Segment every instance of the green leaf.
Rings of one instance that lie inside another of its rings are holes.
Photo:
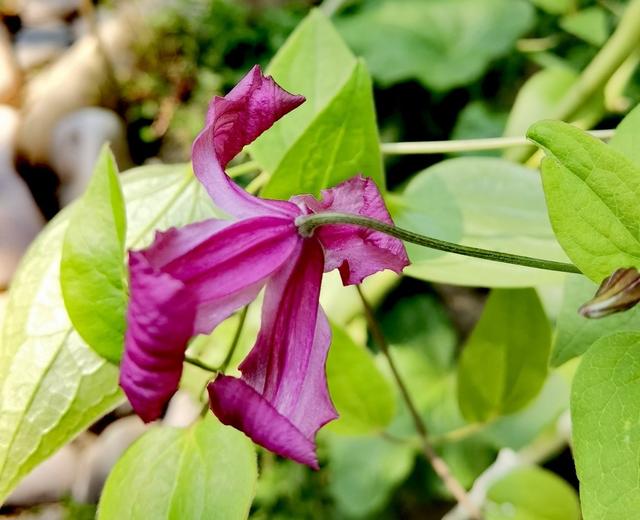
[[[539,179],[535,173],[524,167],[500,159],[478,158],[461,158],[444,161],[417,174],[410,182],[400,198],[390,198],[396,225],[419,233],[460,244],[546,259],[564,261],[566,257],[557,242],[551,228]],[[404,273],[424,280],[464,285],[494,287],[521,287],[560,282],[562,276],[558,273],[486,261],[442,252],[407,244],[407,249],[412,263]]]
[[[536,467],[524,467],[515,469],[492,484],[487,493],[487,499],[486,520],[581,520],[580,505],[576,493],[570,485],[552,472]]]
[[[255,450],[250,440],[239,431],[221,424],[210,415],[187,429],[161,427],[153,428],[135,443],[118,462],[111,472],[102,495],[97,515],[100,520],[165,518],[178,520],[199,518],[232,520],[247,518],[256,487],[257,477],[257,467]]]
[[[532,3],[541,9],[551,14],[563,14],[571,11],[575,9],[576,5],[576,0],[530,0]]]
[[[384,86],[416,78],[428,88],[435,90],[446,90],[472,82],[484,73],[491,61],[511,50],[516,40],[530,28],[534,20],[534,11],[527,2],[519,0],[379,0],[365,3],[365,7],[356,14],[337,19],[337,26],[355,52],[364,56],[375,79]]]
[[[83,342],[72,326],[65,310],[59,283],[60,261],[63,239],[73,208],[69,208],[55,218],[38,237],[25,256],[13,281],[0,342],[0,503],[30,470],[123,400],[117,385],[118,369],[100,357]],[[210,201],[185,167],[143,167],[123,176],[123,187],[128,213],[128,247],[141,247],[152,240],[154,230],[188,223],[214,214]]]
[[[272,129],[262,135],[249,147],[252,157],[267,171],[273,172],[287,152],[306,130],[312,122],[339,93],[352,75],[357,61],[330,22],[319,10],[312,10],[305,20],[299,25],[274,57],[267,70],[281,86],[290,92],[305,95],[306,102],[275,124]]]
[[[364,348],[354,342],[345,331],[334,324],[332,328],[332,341],[327,363],[327,375],[330,394],[333,402],[340,416],[338,420],[329,424],[327,428],[334,432],[342,434],[360,434],[380,432],[392,421],[395,413],[395,395],[389,383],[376,367],[372,355]]]
[[[353,437],[331,436],[329,444],[329,462],[330,472],[329,490],[335,501],[337,508],[347,516],[358,517],[369,515],[381,509],[387,502],[394,488],[400,484],[409,474],[414,464],[415,452],[411,444],[394,443],[377,436]]]
[[[530,289],[495,290],[490,294],[480,319],[465,345],[458,365],[458,400],[462,414],[469,422],[483,422],[520,410],[538,394],[546,378],[551,336],[550,326],[535,290]]]
[[[613,138],[609,141],[609,145],[618,151],[622,153],[636,164],[640,168],[640,105],[638,105],[626,115],[617,127]]]
[[[578,313],[578,308],[593,297],[598,286],[585,277],[581,276],[568,276],[564,288],[564,298],[560,313],[557,318],[555,334],[550,361],[551,366],[559,366],[571,359],[585,353],[596,340],[616,332],[640,331],[640,307],[633,308],[625,312],[611,315],[597,320],[585,318]]]
[[[555,110],[566,94],[575,84],[579,78],[579,73],[569,67],[553,66],[538,72],[528,79],[519,91],[509,116],[504,136],[524,136],[530,126],[541,119],[553,116]],[[597,93],[578,111],[574,118],[573,123],[582,128],[590,128],[603,117],[605,111],[603,93]],[[515,147],[505,151],[504,157],[511,160],[519,161],[524,147]]]
[[[640,266],[640,229],[637,224],[640,220],[640,168],[619,152],[583,131],[560,121],[542,121],[529,128],[528,137],[545,150],[547,156],[541,166],[543,184],[552,225],[558,240],[573,263],[587,276],[598,283],[619,267]]]
[[[580,486],[584,520],[635,520],[640,509],[640,467],[638,463],[640,454],[640,333],[620,333],[600,339],[585,354],[575,376],[572,389],[571,404],[573,431],[573,450]]]
[[[92,179],[85,193],[73,210],[64,238],[60,268],[60,280],[65,306],[72,324],[83,340],[103,357],[115,363],[119,361],[123,350],[126,303],[124,249],[126,230],[126,212],[115,160],[109,148],[105,145],[97,161]]]
[[[568,14],[561,18],[559,22],[560,27],[567,32],[595,46],[600,47],[606,42],[609,35],[609,24],[607,14],[603,8],[598,6],[593,6],[577,12]]]
[[[384,180],[372,93],[371,82],[366,68],[362,62],[358,62],[348,80],[337,94],[325,108],[309,125],[304,132],[290,147],[272,174],[262,193],[265,197],[286,199],[295,194],[308,193],[319,195],[321,189],[333,186],[358,174],[372,178],[380,188],[384,190]]]

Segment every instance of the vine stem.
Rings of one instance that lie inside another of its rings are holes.
[[[482,520],[483,516],[477,506],[471,501],[464,488],[455,477],[444,460],[435,452],[428,439],[428,432],[425,424],[417,410],[412,398],[391,354],[389,346],[375,317],[371,306],[361,290],[360,286],[356,286],[359,295],[364,309],[366,319],[373,337],[387,361],[400,392],[413,420],[417,432],[420,438],[422,451],[435,472],[455,499],[467,512],[472,520]]]
[[[431,154],[438,154],[460,152],[467,152],[493,150],[497,150],[522,146],[531,145],[531,143],[526,137],[499,137],[497,138],[490,138],[459,140],[437,141],[426,141],[381,143],[381,150],[383,154],[390,155]],[[603,140],[609,139],[613,137],[615,129],[607,129],[588,132],[593,136]]]
[[[573,264],[518,255],[462,245],[422,235],[367,217],[338,213],[321,213],[300,216],[296,220],[296,224],[300,233],[304,236],[311,236],[316,228],[320,226],[334,224],[345,224],[358,226],[376,230],[410,243],[446,252],[498,262],[554,271],[581,274],[580,270]]]

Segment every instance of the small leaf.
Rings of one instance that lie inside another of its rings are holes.
[[[352,75],[357,61],[327,18],[315,8],[298,26],[272,60],[266,72],[270,75],[285,89],[292,93],[305,95],[306,102],[275,124],[271,130],[264,133],[249,147],[252,156],[266,171],[274,172],[285,154],[305,131],[316,117],[335,98]]]
[[[635,520],[640,509],[640,467],[638,463],[640,456],[640,333],[619,333],[598,340],[584,355],[573,382],[571,405],[573,432],[573,451],[580,484],[581,501],[585,520]]]
[[[250,440],[237,430],[222,425],[213,416],[209,415],[187,429],[158,427],[149,431],[132,446],[118,462],[109,476],[102,495],[98,511],[98,520],[128,519],[133,520],[162,518],[179,520],[196,518],[230,520],[247,518],[256,487],[257,467],[255,450]]]
[[[577,310],[580,306],[593,297],[598,286],[585,277],[581,276],[568,276],[565,283],[563,303],[557,319],[555,336],[550,361],[551,366],[559,366],[573,358],[584,354],[596,340],[616,332],[633,331],[640,331],[640,307],[596,320],[586,318],[580,315]]]
[[[566,257],[556,240],[551,227],[539,179],[531,170],[504,160],[491,158],[470,157],[444,161],[421,172],[412,178],[401,197],[390,199],[396,224],[412,231],[459,244],[553,260],[566,261]],[[494,287],[524,287],[547,283],[556,283],[562,279],[559,273],[503,264],[456,255],[407,244],[407,249],[412,263],[404,273],[424,280],[463,285]]]
[[[520,410],[538,394],[546,378],[551,336],[550,326],[535,290],[531,289],[493,290],[487,301],[482,316],[465,344],[458,367],[458,400],[462,414],[470,422],[482,422]]]
[[[384,189],[384,181],[370,77],[363,63],[359,61],[348,80],[337,94],[325,108],[309,125],[301,136],[293,143],[275,169],[269,181],[262,192],[265,197],[276,198],[288,198],[293,195],[303,193],[318,195],[321,189],[333,186],[359,173],[374,180],[380,188]]]
[[[581,520],[580,505],[576,492],[570,485],[550,471],[536,467],[526,467],[515,469],[492,484],[487,493],[487,520]]]
[[[124,246],[126,231],[126,213],[115,160],[109,148],[105,145],[97,161],[92,178],[86,192],[76,205],[71,215],[64,239],[60,269],[60,280],[65,306],[72,324],[84,341],[103,357],[115,363],[119,362],[123,348],[126,304]]]
[[[560,27],[567,32],[595,46],[600,47],[605,43],[609,35],[609,26],[607,14],[603,8],[598,6],[593,6],[574,13],[568,14],[561,18],[559,22]]]
[[[507,53],[513,46],[516,40],[530,28],[534,20],[534,11],[527,2],[520,0],[381,0],[364,3],[365,7],[354,14],[337,19],[338,29],[358,55],[364,56],[375,79],[384,86],[412,79],[418,79],[429,89],[442,91],[470,83],[482,75],[492,60]]]
[[[545,150],[547,157],[542,161],[541,169],[545,194],[552,224],[558,240],[573,263],[587,276],[598,284],[619,267],[640,267],[640,168],[619,152],[583,131],[560,121],[542,121],[529,128],[528,137]]]
[[[395,395],[389,383],[376,367],[372,355],[363,347],[356,344],[345,331],[334,324],[332,328],[332,341],[327,363],[327,376],[329,389],[332,400],[339,414],[339,419],[329,424],[326,429],[337,433],[353,435],[380,432],[391,422],[395,413]]]

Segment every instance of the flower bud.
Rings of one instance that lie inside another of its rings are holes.
[[[601,318],[619,312],[625,311],[635,306],[640,300],[640,274],[635,267],[617,269],[614,273],[604,280],[593,298],[580,307],[579,312],[582,316],[589,318]]]

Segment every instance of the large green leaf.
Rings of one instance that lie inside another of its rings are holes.
[[[552,260],[567,260],[555,238],[549,222],[543,194],[538,176],[531,170],[500,159],[478,158],[461,158],[444,161],[419,173],[410,181],[401,198],[390,199],[396,225],[426,235],[460,244]],[[495,287],[520,287],[559,282],[562,276],[558,273],[486,261],[432,250],[408,244],[407,248],[412,264],[405,270],[405,274],[426,280],[465,285]]]
[[[576,492],[570,485],[552,472],[534,466],[515,469],[492,484],[487,493],[486,520],[580,520],[580,506]]]
[[[382,84],[386,85],[415,78],[432,90],[445,90],[472,82],[484,72],[492,60],[507,53],[513,46],[517,38],[530,28],[534,19],[533,8],[524,0],[377,0],[364,3],[365,7],[355,14],[337,20],[337,26],[351,47],[359,54],[365,57],[374,77]]]
[[[384,181],[370,77],[364,64],[356,60],[328,20],[317,10],[313,10],[290,37],[272,61],[267,71],[286,89],[306,97],[305,103],[256,140],[249,148],[253,157],[271,176],[263,191],[264,196],[275,198],[288,198],[293,194],[308,193],[318,195],[321,189],[332,186],[359,173],[372,178],[383,189]]]
[[[635,520],[640,510],[640,422],[640,333],[620,333],[603,338],[593,345],[584,356],[575,376],[572,389],[571,406],[573,429],[573,450],[580,486],[582,507],[585,520]]]
[[[314,120],[338,94],[352,75],[357,61],[330,22],[319,10],[312,10],[305,20],[298,26],[272,60],[267,70],[281,86],[290,92],[305,95],[306,102],[277,123],[250,145],[251,156],[265,169],[274,172],[285,154],[300,137]]]
[[[389,383],[376,367],[372,355],[363,347],[355,343],[344,330],[332,324],[332,341],[327,363],[327,376],[330,395],[340,416],[338,420],[329,424],[327,429],[342,434],[360,434],[380,432],[392,421],[395,411],[395,395]]]
[[[569,12],[576,8],[576,0],[530,0],[534,5],[547,12],[553,14],[561,14]]]
[[[103,357],[117,364],[122,354],[125,325],[125,312],[126,304],[124,250],[126,230],[126,212],[115,159],[106,145],[99,156],[90,184],[85,193],[75,206],[69,220],[63,244],[60,268],[60,280],[65,306],[71,322],[84,341]]]
[[[380,188],[384,189],[384,179],[370,79],[366,68],[362,62],[358,62],[348,80],[339,92],[325,108],[309,125],[301,136],[293,143],[277,166],[262,192],[265,197],[276,198],[288,198],[293,195],[303,193],[318,195],[321,189],[333,186],[358,174],[372,178]]]
[[[458,365],[458,401],[464,417],[471,422],[483,422],[517,411],[522,408],[538,394],[546,378],[551,336],[550,325],[534,289],[503,290],[497,289],[490,294],[481,317],[465,345]]]
[[[543,121],[531,126],[527,136],[545,150],[547,156],[543,161],[541,167],[544,188],[550,216],[556,236],[567,254],[582,272],[598,283],[619,267],[640,266],[640,167],[635,165],[630,159],[606,144],[573,126],[557,121]]]
[[[530,77],[519,91],[508,119],[504,135],[520,137],[524,135],[532,124],[544,118],[551,117],[566,94],[575,84],[579,78],[579,73],[569,67],[554,66],[543,70]],[[581,108],[573,119],[573,123],[582,128],[589,128],[603,117],[605,111],[603,93],[597,93]],[[505,158],[518,161],[527,147],[514,147],[506,150],[504,154]]]
[[[59,281],[61,249],[72,207],[54,219],[32,245],[14,279],[6,312],[0,350],[0,502],[26,473],[97,419],[121,402],[122,396],[117,387],[117,368],[101,358],[83,342],[73,328],[65,311]],[[152,240],[154,229],[184,224],[213,214],[211,204],[186,167],[165,167],[155,166],[142,168],[122,177],[129,223],[127,245],[138,248]]]
[[[622,313],[614,314],[598,320],[588,319],[578,313],[578,308],[593,297],[598,286],[585,277],[581,276],[568,276],[565,285],[562,307],[557,319],[555,334],[550,361],[551,366],[558,366],[575,357],[584,354],[596,340],[616,332],[635,331],[640,331],[640,306]]]
[[[140,520],[165,518],[169,520],[196,519],[212,519],[230,520],[247,518],[256,487],[257,475],[256,453],[251,441],[240,432],[230,427],[224,426],[212,416],[208,416],[187,429],[157,427],[148,432],[132,446],[118,462],[110,474],[101,498],[98,513],[99,520]]]

